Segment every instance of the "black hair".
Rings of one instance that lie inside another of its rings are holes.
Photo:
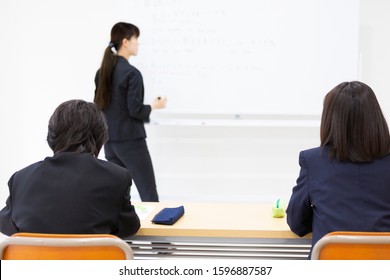
[[[94,103],[88,102],[81,100],[69,100],[59,105],[54,112],[49,121],[48,127],[47,142],[54,153],[65,152],[91,153],[97,157],[101,148],[108,138],[107,126],[103,115],[101,111]]]
[[[329,157],[337,159],[341,161],[356,162],[369,162],[377,158],[381,158],[389,154],[390,148],[390,139],[388,126],[376,97],[372,89],[367,85],[361,82],[355,81],[351,82],[344,82],[338,85],[329,92],[325,97],[320,130],[321,146],[325,146],[329,148]]]

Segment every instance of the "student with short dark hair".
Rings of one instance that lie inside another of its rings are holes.
[[[320,147],[302,151],[299,156],[300,173],[287,208],[287,221],[292,231],[298,235],[302,236],[312,232],[312,247],[322,237],[331,231],[390,231],[390,142],[389,129],[373,90],[367,85],[361,82],[354,81],[341,83],[334,88],[325,96],[321,122],[320,134],[321,142]]]
[[[48,143],[54,154],[13,174],[8,183],[10,194],[6,202],[6,206],[0,211],[0,231],[7,235],[19,232],[81,234],[111,234],[121,237],[131,236],[137,232],[140,226],[140,221],[130,201],[131,176],[128,170],[117,165],[97,158],[101,148],[107,139],[107,128],[104,117],[94,103],[77,100],[70,100],[59,105],[49,120],[47,139]]]

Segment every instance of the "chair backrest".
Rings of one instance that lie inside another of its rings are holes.
[[[390,232],[358,232],[336,231],[328,234],[321,238],[313,247],[311,258],[313,260],[390,260]]]
[[[133,259],[133,253],[129,245],[124,241],[114,235],[106,234],[49,234],[27,233],[17,233],[0,241],[0,258],[3,260],[120,260]]]

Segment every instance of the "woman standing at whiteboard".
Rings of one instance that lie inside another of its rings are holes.
[[[114,25],[111,30],[111,39],[105,51],[101,66],[97,72],[95,78],[95,82],[96,88],[94,101],[103,112],[105,116],[108,126],[109,139],[104,146],[105,155],[107,160],[129,169],[142,201],[159,201],[152,162],[146,142],[146,134],[144,126],[144,122],[148,122],[152,110],[165,108],[167,99],[158,97],[149,105],[143,104],[144,100],[144,90],[143,79],[140,71],[129,63],[129,58],[138,54],[138,38],[140,34],[138,27],[129,23],[119,22]]]

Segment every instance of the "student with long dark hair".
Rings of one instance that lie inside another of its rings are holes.
[[[98,159],[98,155],[104,143],[107,139],[107,128],[104,117],[101,112],[94,103],[81,100],[70,100],[59,105],[49,120],[47,139],[49,146],[53,151],[54,155],[43,160],[30,165],[13,174],[8,182],[10,194],[6,202],[6,206],[0,211],[0,232],[9,235],[18,232],[78,234],[112,234],[121,237],[127,237],[136,233],[140,226],[140,221],[130,200],[131,177],[128,170],[115,164]]]
[[[103,112],[106,118],[108,125],[109,140],[104,146],[105,155],[107,160],[129,169],[142,201],[159,201],[153,167],[146,141],[146,134],[144,126],[144,122],[148,122],[152,110],[164,108],[167,101],[165,97],[158,97],[149,105],[144,103],[144,87],[142,75],[138,69],[129,63],[129,58],[138,54],[138,38],[140,34],[138,27],[129,23],[119,22],[112,27],[111,32],[111,39],[105,50],[104,55],[100,69],[96,72],[95,81],[96,88],[94,101]]]
[[[390,142],[389,129],[373,90],[367,85],[361,82],[355,81],[341,83],[334,88],[325,96],[320,131],[321,146],[304,151],[299,154],[300,173],[287,208],[287,221],[292,231],[301,236],[312,232],[312,246],[327,233],[334,231],[390,231]]]

